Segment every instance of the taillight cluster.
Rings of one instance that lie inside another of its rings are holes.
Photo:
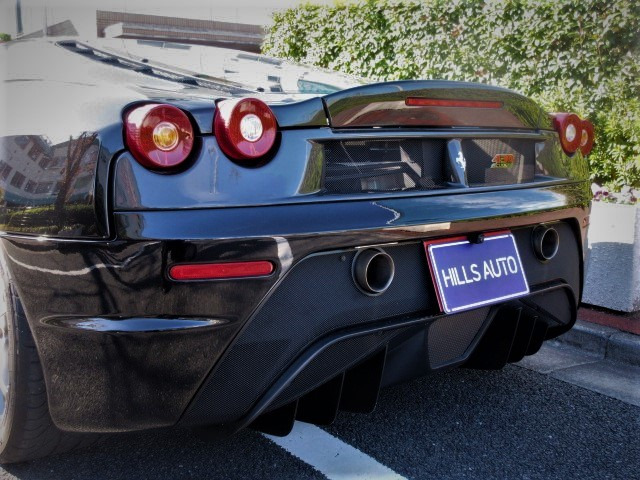
[[[194,127],[187,114],[177,107],[166,104],[147,104],[131,108],[124,117],[126,145],[138,162],[149,169],[158,170],[169,170],[178,167],[189,158],[194,146]],[[220,101],[217,105],[213,125],[213,129],[219,146],[223,153],[233,160],[245,166],[257,166],[262,164],[272,152],[277,139],[278,126],[274,112],[263,102],[253,97]]]
[[[183,111],[171,105],[163,104],[147,104],[131,109],[125,116],[125,137],[128,148],[139,163],[148,168],[156,170],[171,169],[180,166],[189,156],[194,146],[194,131],[191,121]]]
[[[568,154],[573,154],[579,149],[583,155],[588,155],[593,148],[594,138],[594,128],[592,123],[588,120],[581,120],[575,113],[556,113],[552,115],[554,127],[558,133],[561,145],[564,151]]]
[[[264,102],[254,98],[244,98],[238,99],[224,100],[218,103],[214,123],[214,133],[221,149],[227,156],[248,166],[257,166],[270,153],[276,141],[277,135],[277,122],[274,114]]]

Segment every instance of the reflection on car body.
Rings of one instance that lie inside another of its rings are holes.
[[[445,81],[403,81],[374,84],[265,57],[213,48],[115,40],[95,42],[43,39],[4,44],[7,110],[0,129],[1,266],[6,312],[3,330],[0,461],[15,462],[45,455],[91,433],[132,431],[177,425],[216,428],[232,433],[248,426],[277,435],[287,435],[295,420],[329,425],[340,411],[367,412],[374,408],[380,388],[456,366],[496,369],[536,352],[543,343],[572,327],[582,288],[583,249],[588,223],[590,193],[585,158],[594,140],[589,122],[569,114],[549,115],[529,99],[501,87]]]

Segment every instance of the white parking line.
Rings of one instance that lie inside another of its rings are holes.
[[[383,480],[399,480],[405,478],[369,456],[319,428],[313,425],[300,422],[296,422],[292,432],[286,437],[276,437],[264,434],[267,438],[301,460],[308,464],[331,480]]]

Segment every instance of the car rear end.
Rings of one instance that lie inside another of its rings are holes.
[[[584,158],[593,140],[588,123],[573,116],[550,116],[528,99],[510,91],[483,85],[435,81],[410,81],[368,85],[298,101],[275,101],[270,95],[190,99],[152,98],[123,106],[121,127],[110,131],[124,142],[102,174],[108,200],[108,238],[88,241],[50,241],[39,245],[32,239],[13,239],[6,247],[19,280],[45,372],[52,418],[62,429],[81,431],[124,431],[171,425],[222,426],[231,431],[250,426],[275,434],[287,434],[295,419],[320,424],[332,423],[338,411],[369,412],[375,407],[379,388],[455,366],[496,369],[536,352],[544,341],[572,328],[582,288],[583,250],[589,215],[588,175]],[[54,285],[49,283],[62,261],[72,273]],[[443,269],[437,266],[464,257],[470,262]]]

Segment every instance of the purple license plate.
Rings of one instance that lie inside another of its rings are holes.
[[[482,243],[471,243],[464,237],[433,241],[428,241],[424,243],[431,272],[441,309],[447,313],[454,313],[500,302],[528,294],[529,289],[513,235],[509,232],[487,235]]]

